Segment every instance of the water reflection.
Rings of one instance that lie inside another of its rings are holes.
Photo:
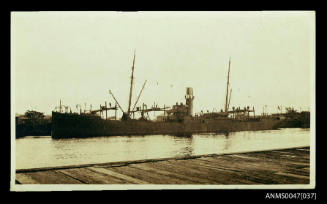
[[[225,143],[223,151],[224,149],[225,151],[229,149],[231,145],[232,140],[229,139],[229,134],[226,134],[224,138],[225,138]]]
[[[200,134],[182,137],[178,136],[163,135],[141,136],[122,136],[73,139],[64,139],[54,140],[49,137],[44,137],[34,138],[34,136],[16,139],[16,166],[18,169],[23,168],[32,168],[79,164],[98,163],[133,160],[161,158],[196,155],[211,154],[217,154],[237,152],[243,152],[304,146],[310,146],[310,129],[282,129],[280,130],[230,133],[229,135],[221,134]]]
[[[175,153],[173,153],[173,155],[180,156],[188,156],[193,155],[193,148],[192,144],[193,140],[193,136],[182,136],[184,137],[173,136],[174,145],[177,147],[177,146],[181,147],[176,149]]]

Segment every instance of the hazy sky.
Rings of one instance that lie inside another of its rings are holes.
[[[34,109],[49,114],[58,105],[60,99],[74,111],[76,104],[92,104],[94,110],[106,101],[113,103],[114,101],[108,92],[110,88],[125,111],[127,110],[131,70],[134,49],[136,50],[135,79],[132,106],[135,101],[144,81],[148,80],[138,105],[144,103],[150,105],[156,102],[159,106],[172,105],[179,101],[185,103],[184,95],[187,87],[193,87],[195,97],[194,102],[194,112],[218,110],[224,107],[229,56],[231,59],[230,85],[232,89],[231,106],[255,106],[257,113],[261,113],[263,106],[267,105],[267,112],[277,112],[277,105],[292,106],[297,109],[308,110],[312,89],[312,72],[315,68],[315,19],[314,12],[136,12],[13,12],[11,23],[11,59],[13,100],[15,113],[23,113],[28,109]]]

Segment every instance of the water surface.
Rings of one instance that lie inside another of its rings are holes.
[[[189,137],[181,137],[165,135],[133,136],[116,136],[78,139],[67,139],[53,140],[50,136],[42,137],[29,136],[22,138],[16,140],[16,169],[20,169],[71,165],[135,160],[174,157],[195,155],[231,153],[256,151],[297,147],[310,146],[310,129],[290,128],[288,129],[257,131],[247,131],[231,133],[227,136],[222,134],[196,134]]]

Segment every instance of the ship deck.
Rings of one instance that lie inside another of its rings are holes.
[[[211,155],[195,156],[180,158],[170,158],[121,162],[117,162],[98,164],[91,164],[71,166],[56,167],[16,170],[16,183],[19,184],[248,184],[309,184],[310,179],[310,147],[256,152],[216,155]]]

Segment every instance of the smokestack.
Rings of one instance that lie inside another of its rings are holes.
[[[185,96],[187,108],[187,114],[188,116],[192,116],[193,114],[193,98],[194,100],[193,92],[193,88],[189,87],[187,87],[186,90],[186,94]]]

